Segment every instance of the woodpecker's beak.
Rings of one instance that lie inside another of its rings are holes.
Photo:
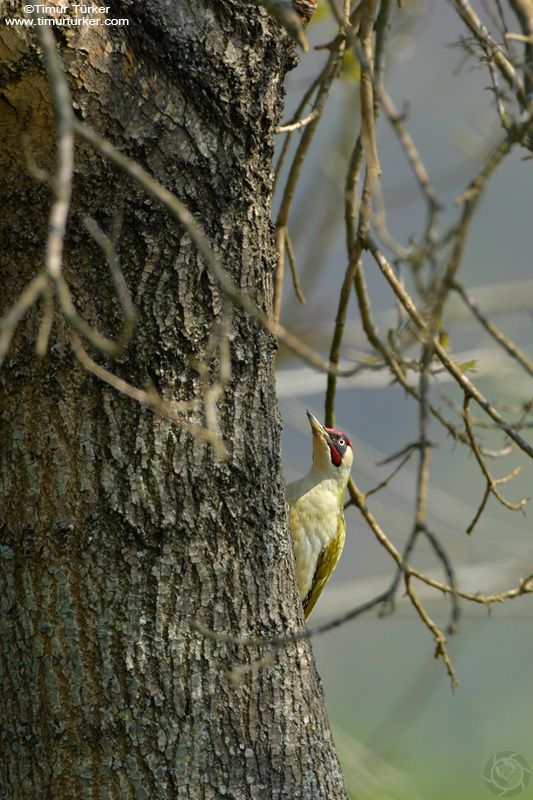
[[[312,429],[313,434],[319,437],[324,439],[329,443],[330,438],[328,433],[318,420],[308,409],[306,412]]]

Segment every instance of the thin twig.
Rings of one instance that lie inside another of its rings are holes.
[[[382,106],[389,121],[399,140],[418,183],[421,191],[427,202],[428,210],[428,216],[424,238],[428,243],[435,237],[438,215],[442,208],[441,204],[437,201],[435,193],[425,166],[413,140],[404,122],[404,116],[400,115],[390,96],[382,84],[379,84],[379,96]]]
[[[443,660],[450,678],[452,689],[456,688],[458,684],[456,673],[448,653],[446,645],[447,641],[445,636],[438,626],[435,624],[426,611],[418,598],[412,586],[410,573],[405,572],[405,584],[407,593],[413,605],[424,623],[432,633],[436,644],[435,657],[439,657]]]
[[[285,245],[291,271],[291,275],[295,294],[300,303],[305,304],[306,300],[301,288],[296,260],[291,238],[288,229],[285,232]]]
[[[446,629],[447,633],[451,635],[457,631],[461,613],[461,608],[459,600],[460,596],[457,590],[457,586],[455,572],[451,561],[444,547],[435,533],[424,526],[423,532],[433,548],[444,569],[449,585],[453,591],[450,595],[451,605],[451,611],[450,620]]]
[[[388,476],[374,487],[365,492],[365,498],[367,498],[378,492],[387,486],[392,480],[410,460],[415,451],[411,450],[407,452],[394,469]],[[351,505],[351,501],[347,501],[346,506]]]
[[[533,43],[533,34],[526,35],[522,34],[509,32],[509,33],[505,34],[508,39],[522,42],[527,43]]]
[[[262,638],[235,636],[214,631],[205,626],[197,620],[193,620],[192,627],[207,638],[219,642],[241,646],[259,647],[266,646],[281,646],[312,638],[342,625],[378,606],[384,602],[388,593],[387,591],[329,621],[303,629],[294,633]]]
[[[452,288],[458,293],[468,308],[484,328],[501,346],[514,359],[533,377],[533,363],[521,349],[508,337],[487,317],[483,313],[477,304],[470,297],[462,285],[456,281],[454,281]]]
[[[121,353],[130,341],[133,334],[137,316],[130,292],[120,266],[114,243],[111,238],[106,235],[92,218],[84,216],[83,221],[86,228],[92,237],[102,250],[105,256],[122,310],[123,316],[123,329],[115,341],[116,353]]]
[[[148,406],[167,419],[177,422],[184,429],[211,444],[222,459],[227,458],[228,454],[227,448],[218,433],[185,419],[181,414],[190,407],[190,400],[183,403],[166,401],[153,389],[145,390],[135,387],[100,365],[92,359],[84,348],[78,336],[72,331],[71,336],[72,348],[76,357],[85,369],[124,395],[133,399],[142,405]]]
[[[34,304],[45,290],[48,285],[48,277],[43,271],[32,279],[9,310],[0,321],[0,366],[1,366],[8,351],[11,340],[18,324],[29,310]]]
[[[420,361],[419,393],[420,397],[419,412],[419,463],[417,477],[417,486],[414,527],[414,537],[424,527],[426,522],[429,482],[430,462],[432,447],[429,440],[429,404],[428,400],[429,384],[429,369],[433,353],[432,343],[428,336],[428,341],[424,344]]]
[[[42,295],[43,307],[43,311],[35,348],[36,354],[41,357],[45,356],[47,351],[53,323],[54,306],[53,293],[50,285],[48,283]]]
[[[401,561],[389,589],[389,596],[387,602],[382,610],[382,615],[393,611],[395,596],[402,575],[405,571],[407,562],[416,544],[419,534],[426,527],[427,499],[429,484],[429,472],[430,458],[432,445],[429,440],[428,421],[429,414],[428,403],[429,366],[431,361],[432,351],[430,343],[424,345],[422,353],[419,383],[419,437],[416,448],[419,453],[419,458],[416,485],[415,516],[411,532],[403,552]],[[410,455],[415,449],[411,449],[406,455]]]
[[[316,111],[313,111],[305,117],[290,123],[284,125],[278,126],[275,130],[275,134],[291,133],[304,127],[310,123],[316,116]]]
[[[473,521],[465,531],[470,534],[479,518],[488,498],[488,494],[492,493],[497,500],[506,508],[513,511],[522,511],[529,498],[523,498],[518,503],[513,503],[509,501],[498,492],[497,486],[507,482],[517,475],[521,469],[520,467],[516,468],[513,472],[503,478],[497,479],[493,478],[488,469],[484,461],[472,429],[469,414],[469,410],[470,396],[465,393],[463,407],[463,411],[465,427],[470,443],[472,451],[483,475],[488,483],[480,506]]]

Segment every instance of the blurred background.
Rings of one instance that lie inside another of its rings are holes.
[[[400,591],[395,613],[382,619],[375,611],[313,641],[313,645],[341,758],[353,798],[474,799],[493,796],[484,779],[484,768],[496,752],[520,753],[533,769],[533,595],[493,606],[490,616],[484,607],[463,601],[459,631],[448,641],[460,684],[454,693],[442,662],[435,659],[433,638]],[[449,2],[406,1],[393,15],[384,83],[397,106],[407,113],[407,126],[423,158],[440,201],[445,204],[441,232],[458,218],[454,203],[502,135],[487,71],[456,46],[466,30]],[[353,60],[336,83],[303,168],[290,225],[306,305],[300,304],[286,275],[282,322],[327,355],[346,259],[343,212],[345,166],[358,128],[358,70]],[[533,570],[532,516],[505,510],[491,498],[471,537],[464,533],[481,501],[486,482],[466,448],[449,440],[433,419],[429,437],[439,445],[432,452],[428,523],[441,538],[455,566],[461,589],[489,594],[513,587]],[[531,356],[533,335],[533,162],[516,149],[495,173],[474,220],[459,275],[482,309]],[[367,372],[338,382],[335,423],[353,439],[356,457],[353,477],[364,492],[386,477],[394,467],[375,464],[417,438],[417,405],[382,372]],[[347,536],[343,558],[309,621],[317,623],[368,600],[387,587],[394,573],[394,564],[353,506],[347,512]],[[459,301],[452,297],[445,308],[452,356],[460,362],[476,358],[478,372],[470,377],[493,402],[516,404],[533,395],[531,379],[488,336]],[[284,425],[284,455],[288,482],[302,476],[310,465],[311,441],[305,408],[323,419],[326,378],[280,352],[278,390]],[[427,210],[389,121],[381,115],[377,129],[382,171],[381,185],[389,230],[405,246],[424,229]],[[383,491],[369,498],[369,506],[397,548],[402,549],[413,524],[416,456]],[[327,53],[313,47],[331,40],[334,29],[324,2],[308,31],[311,47],[288,77],[285,120],[290,120],[307,86],[323,65]],[[374,314],[383,334],[397,319],[393,296],[369,258],[364,261]],[[502,489],[512,502],[533,494],[533,465],[516,449],[509,457],[489,463],[497,477],[522,464],[522,473]],[[354,298],[343,353],[368,351]],[[434,621],[445,627],[449,616],[449,601],[420,585],[420,595]],[[444,577],[426,541],[420,539],[411,563],[439,579]],[[432,394],[436,403],[442,390],[460,404],[460,395],[442,374],[433,381]],[[501,448],[504,438],[494,432],[477,430],[483,445]],[[520,796],[533,798],[533,781]],[[284,183],[285,170],[278,179],[278,199]],[[509,11],[510,29],[519,29]],[[452,409],[446,415],[461,421]],[[293,135],[292,153],[300,133]]]

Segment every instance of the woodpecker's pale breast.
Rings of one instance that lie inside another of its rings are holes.
[[[337,539],[337,546],[330,551],[333,569],[340,555],[344,542],[344,524],[339,527],[339,515],[343,516],[342,507],[344,488],[340,494],[337,480],[329,479],[317,481],[317,476],[312,473],[286,487],[290,509],[290,525],[295,553],[296,573],[300,597],[305,599],[312,586],[321,553]]]

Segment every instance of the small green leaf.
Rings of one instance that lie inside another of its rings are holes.
[[[478,359],[473,359],[468,361],[456,364],[462,373],[467,372],[477,372]]]

